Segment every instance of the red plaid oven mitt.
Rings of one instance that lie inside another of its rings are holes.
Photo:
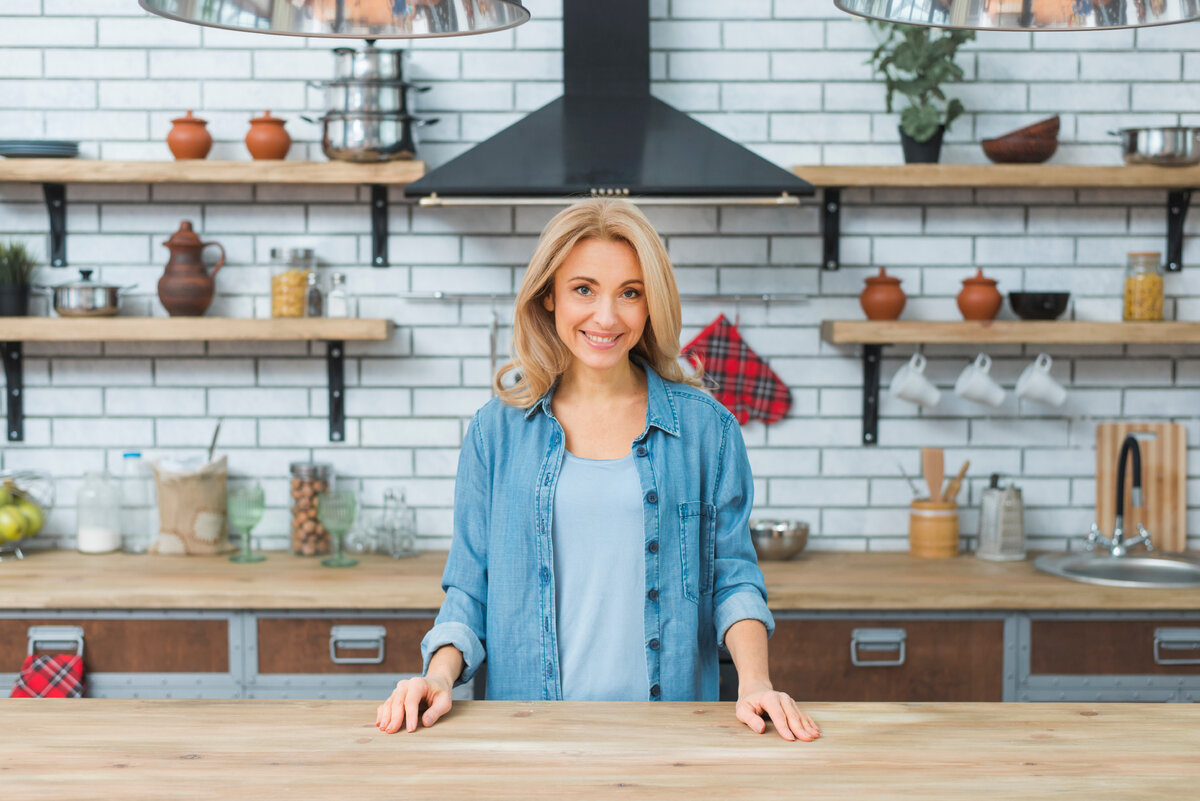
[[[56,655],[27,655],[12,691],[9,697],[16,698],[46,697],[53,698],[68,698],[81,697],[84,691],[83,668],[82,656],[74,654],[60,654]]]
[[[752,417],[768,424],[776,422],[785,416],[791,405],[790,391],[778,376],[745,344],[736,327],[721,314],[682,349],[682,353],[696,366],[704,371],[706,382],[715,384],[713,395],[734,414],[739,423],[744,424]]]

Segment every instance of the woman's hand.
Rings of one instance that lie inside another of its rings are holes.
[[[406,730],[411,733],[418,727],[418,720],[428,728],[452,708],[452,688],[448,683],[434,676],[412,678],[400,681],[390,697],[378,707],[376,725],[384,733],[394,733],[407,723]],[[420,705],[424,702],[427,707],[424,715],[419,716]]]
[[[820,731],[810,716],[800,711],[792,698],[785,693],[773,690],[769,685],[756,685],[748,688],[739,688],[739,696],[735,709],[737,718],[758,734],[766,731],[766,725],[762,717],[764,712],[768,715],[782,738],[791,741],[798,739],[809,742],[820,736]]]

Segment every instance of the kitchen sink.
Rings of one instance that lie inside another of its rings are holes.
[[[1200,559],[1178,554],[1143,553],[1114,557],[1105,552],[1083,552],[1079,553],[1050,553],[1037,557],[1034,562],[1035,568],[1056,575],[1081,582],[1120,587],[1179,588],[1200,586]]]

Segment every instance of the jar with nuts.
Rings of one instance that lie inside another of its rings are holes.
[[[291,548],[295,555],[312,556],[329,554],[331,548],[331,535],[321,524],[318,515],[318,494],[333,487],[333,466],[327,463],[295,462],[290,464],[291,478],[291,495],[293,499],[291,533]]]
[[[1128,254],[1124,293],[1124,321],[1163,321],[1164,291],[1164,282],[1161,264],[1161,254],[1157,252],[1134,252]]]

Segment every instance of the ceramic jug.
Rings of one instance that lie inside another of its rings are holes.
[[[170,258],[158,283],[158,294],[163,305],[171,316],[202,316],[210,306],[215,292],[215,276],[225,261],[225,253],[222,246],[215,242],[202,242],[193,229],[191,222],[185,220],[169,240],[162,244],[170,250]],[[207,246],[217,246],[222,254],[210,273],[201,259],[201,253]]]
[[[213,143],[213,138],[206,128],[206,121],[194,116],[192,111],[188,110],[185,117],[173,119],[173,127],[166,137],[166,141],[170,150],[177,160],[198,159],[204,159],[210,151]]]

